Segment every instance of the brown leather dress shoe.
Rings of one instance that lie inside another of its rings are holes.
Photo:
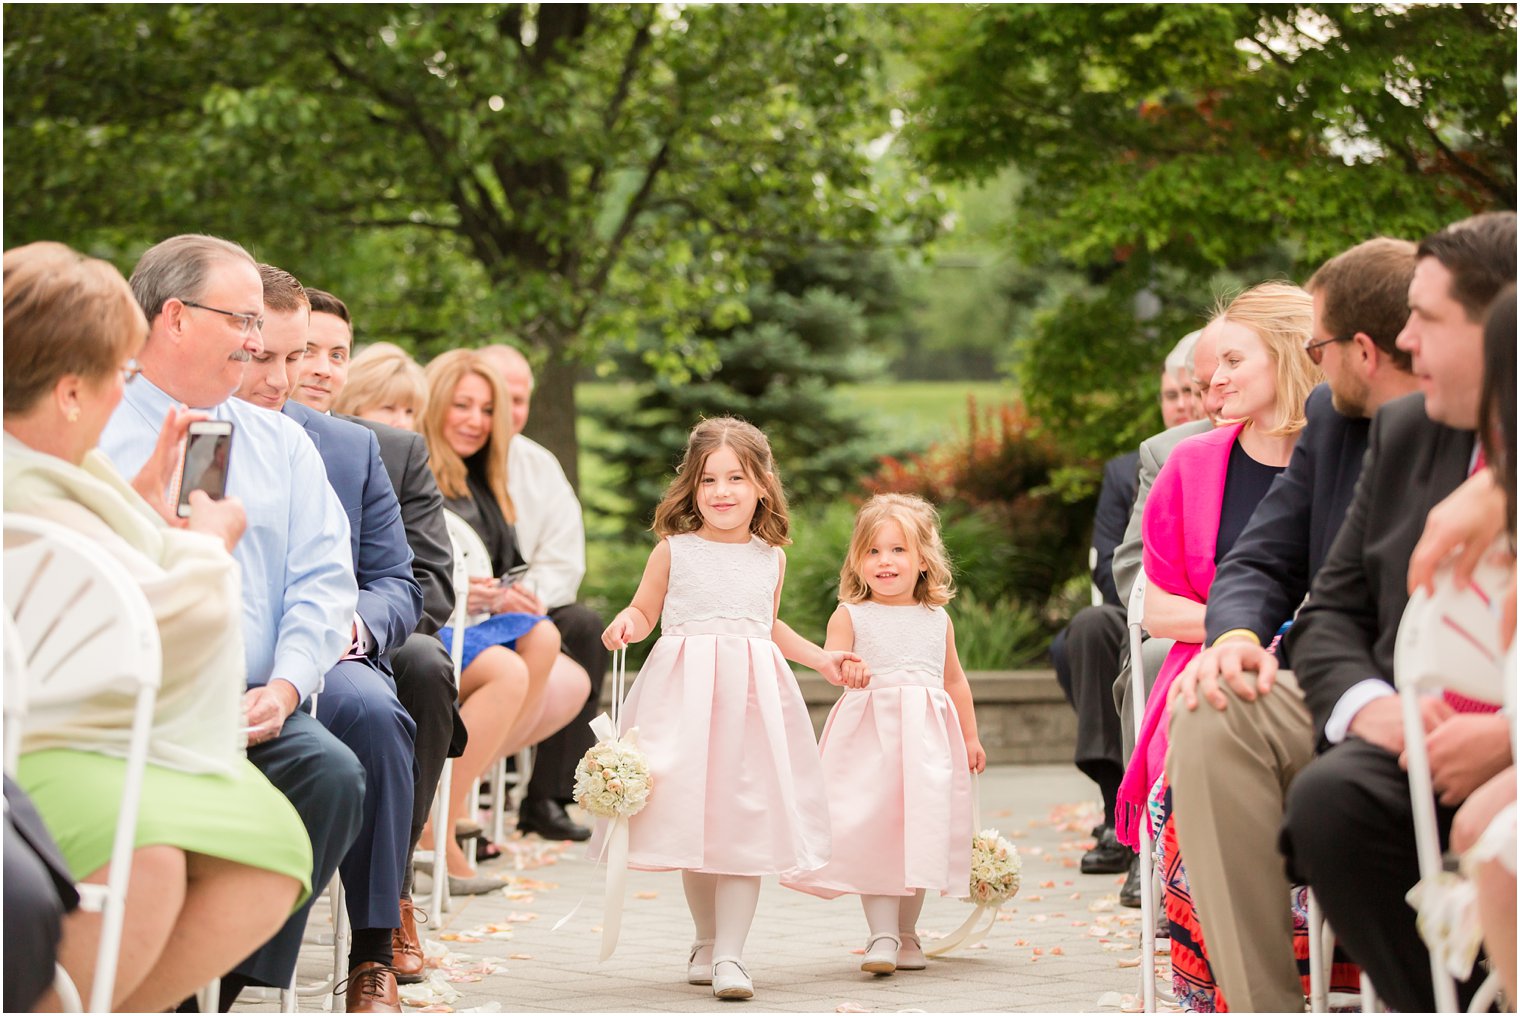
[[[392,968],[377,962],[370,961],[362,963],[350,970],[346,995],[346,1013],[401,1013],[396,979]]]
[[[400,927],[393,932],[392,941],[393,967],[398,984],[421,983],[425,978],[424,956],[416,924],[413,900],[402,897],[400,901]]]

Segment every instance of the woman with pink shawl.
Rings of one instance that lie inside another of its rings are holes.
[[[1151,636],[1175,639],[1150,692],[1137,744],[1120,788],[1116,831],[1120,840],[1138,848],[1138,821],[1151,822],[1163,855],[1164,901],[1172,932],[1172,968],[1179,1000],[1188,1011],[1215,1011],[1216,992],[1204,952],[1204,944],[1170,821],[1170,796],[1165,777],[1169,690],[1175,678],[1198,653],[1204,634],[1204,613],[1217,562],[1228,552],[1276,475],[1286,466],[1304,422],[1303,404],[1321,375],[1302,348],[1312,329],[1312,299],[1300,287],[1275,281],[1255,286],[1216,312],[1205,331],[1220,362],[1209,388],[1224,421],[1216,430],[1184,440],[1173,450],[1147,498],[1143,519],[1143,563],[1147,582],[1144,623]],[[1150,802],[1160,800],[1160,829],[1151,819]]]

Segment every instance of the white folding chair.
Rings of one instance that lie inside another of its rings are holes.
[[[156,620],[136,580],[101,548],[73,531],[41,518],[4,514],[4,595],[11,622],[6,627],[6,643],[17,642],[18,653],[7,645],[6,661],[24,662],[24,699],[29,709],[61,707],[95,695],[133,693],[135,701],[124,784],[106,885],[79,884],[82,908],[102,913],[102,924],[89,1012],[110,1012],[119,958],[140,800],[157,692],[161,681],[161,651]],[[17,747],[8,717],[7,757]]]
[[[1142,920],[1140,969],[1142,981],[1141,990],[1143,1012],[1156,1013],[1156,899],[1152,836],[1148,811],[1138,822],[1140,839],[1139,862]],[[1136,578],[1127,607],[1130,660],[1130,699],[1132,706],[1132,718],[1137,739],[1142,728],[1147,700],[1142,640],[1146,577],[1142,571]],[[1137,753],[1142,749],[1137,745]]]
[[[450,648],[455,664],[457,685],[464,628],[489,618],[489,613],[467,614],[468,577],[493,574],[493,566],[488,549],[473,528],[455,512],[445,509],[445,518],[454,552],[456,607],[451,624],[453,628],[453,644]],[[491,768],[491,816],[490,829],[493,842],[501,842],[506,838],[505,819],[509,801],[508,784],[513,784],[518,792],[514,808],[525,791],[531,773],[532,757],[531,746],[518,752],[515,758],[516,774],[508,774],[505,758],[497,760]],[[472,788],[468,814],[473,818],[478,812],[478,787]],[[476,841],[471,841],[467,851],[473,864]]]
[[[1472,583],[1459,589],[1445,570],[1437,575],[1434,596],[1419,588],[1410,598],[1399,625],[1394,652],[1394,671],[1403,713],[1406,756],[1421,882],[1434,887],[1443,869],[1431,775],[1420,708],[1420,696],[1447,690],[1478,701],[1499,704],[1506,700],[1498,624],[1490,605],[1498,603],[1509,579],[1508,568],[1486,556],[1475,571]],[[1434,949],[1429,950],[1437,1011],[1448,1013],[1458,1012],[1456,984]],[[1489,977],[1472,1003],[1485,1005],[1497,988],[1496,977]]]

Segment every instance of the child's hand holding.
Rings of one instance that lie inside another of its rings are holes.
[[[986,754],[979,740],[973,737],[966,742],[967,753],[970,772],[979,773],[984,771],[986,767]]]
[[[864,688],[869,683],[870,675],[869,668],[865,663],[847,660],[841,663],[840,670],[843,685],[848,688],[855,689]]]
[[[607,627],[604,631],[602,638],[603,643],[606,648],[613,651],[625,648],[632,641],[637,641],[637,628],[634,620],[630,613],[631,607],[620,612]]]
[[[862,659],[851,651],[825,651],[819,666],[815,668],[830,683],[835,685],[855,688],[864,687],[869,681],[869,669]],[[844,668],[848,664],[858,669],[847,672]],[[858,683],[850,683],[852,679]]]

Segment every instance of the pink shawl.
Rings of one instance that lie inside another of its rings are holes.
[[[1177,445],[1160,471],[1146,501],[1142,523],[1144,572],[1150,586],[1205,604],[1215,573],[1215,551],[1230,452],[1244,424],[1234,424],[1186,439]],[[1146,799],[1163,770],[1167,746],[1168,692],[1177,674],[1200,652],[1199,644],[1175,642],[1149,695],[1137,744],[1119,790],[1115,830],[1120,841],[1138,850],[1140,818],[1149,821]]]

